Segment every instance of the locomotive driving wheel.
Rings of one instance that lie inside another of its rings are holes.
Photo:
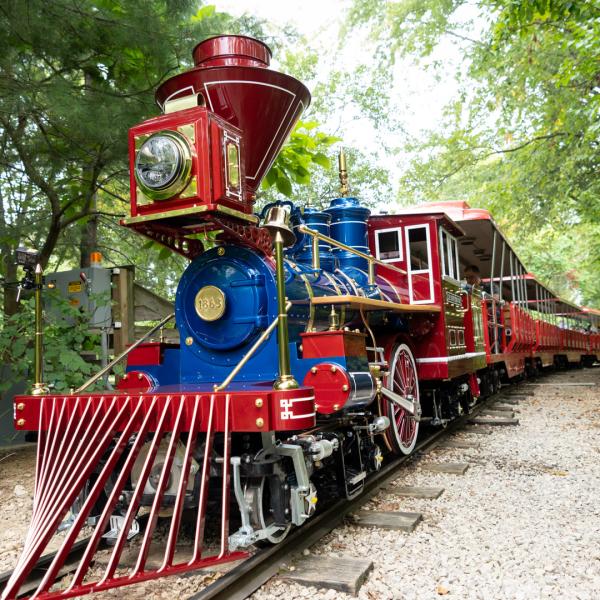
[[[412,401],[415,407],[420,407],[418,379],[415,361],[411,351],[406,344],[401,343],[393,346],[389,359],[389,372],[384,382],[384,386],[391,391]],[[394,453],[410,454],[415,446],[418,434],[419,424],[417,418],[392,400],[388,400],[384,397],[382,405],[382,413],[390,419],[390,427],[385,431],[386,440]]]

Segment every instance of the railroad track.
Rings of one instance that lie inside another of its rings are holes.
[[[44,555],[38,561],[29,578],[22,586],[20,596],[24,596],[34,591],[41,582],[48,568],[56,555],[56,551]],[[61,571],[61,576],[64,576],[75,571],[80,560],[90,539],[89,537],[75,543]],[[0,574],[0,593],[3,591],[12,574],[12,570]]]
[[[367,502],[396,477],[401,466],[434,448],[443,437],[463,426],[485,408],[489,402],[497,402],[506,396],[506,391],[501,391],[474,407],[472,412],[453,421],[445,428],[434,431],[431,435],[417,443],[412,455],[395,458],[383,466],[380,471],[369,478],[362,493],[353,500],[340,499],[310,519],[301,527],[295,530],[280,544],[262,549],[235,567],[198,593],[188,597],[188,600],[242,600],[255,591],[279,571],[281,563],[311,546],[343,522],[346,517]],[[20,596],[24,596],[36,589],[56,554],[52,552],[42,556],[36,565],[32,577],[22,586]],[[61,571],[62,578],[75,571],[89,541],[86,537],[75,544]],[[13,571],[8,571],[0,574],[0,592],[2,592]],[[510,386],[507,391],[518,391],[520,386]]]
[[[512,386],[506,391],[497,393],[479,404],[468,414],[456,419],[445,428],[436,431],[431,435],[417,444],[412,455],[399,457],[387,463],[380,471],[369,478],[362,493],[353,500],[340,499],[310,519],[301,527],[295,530],[281,543],[261,550],[235,567],[198,593],[188,597],[187,600],[243,600],[262,586],[279,571],[282,563],[301,553],[342,523],[347,516],[356,511],[398,476],[398,471],[401,466],[435,448],[442,438],[463,426],[485,408],[489,402],[497,402],[507,397],[507,391],[514,392],[519,391],[519,386]]]

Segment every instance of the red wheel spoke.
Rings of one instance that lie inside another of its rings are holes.
[[[393,349],[390,358],[390,373],[387,384],[390,390],[404,397],[411,396],[418,402],[419,395],[416,368],[412,355],[406,346],[400,345]],[[387,408],[391,423],[389,434],[392,443],[404,453],[408,454],[414,446],[418,431],[418,424],[412,416],[395,403],[389,402]]]

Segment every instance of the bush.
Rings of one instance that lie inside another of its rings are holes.
[[[100,335],[88,332],[88,316],[79,309],[72,306],[55,292],[44,290],[45,303],[51,302],[53,311],[44,313],[44,335],[43,339],[44,383],[48,384],[54,392],[67,393],[73,388],[78,387],[98,369],[97,365],[86,362],[82,357],[82,352],[92,352],[98,354],[100,350]],[[22,300],[19,312],[5,320],[0,331],[0,356],[4,362],[10,365],[16,379],[24,379],[32,383],[34,378],[34,348],[35,328],[34,299]],[[12,382],[0,381],[0,393],[11,386]]]

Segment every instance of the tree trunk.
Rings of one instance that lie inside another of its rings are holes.
[[[13,315],[18,311],[17,294],[17,286],[5,285],[3,289],[3,310],[5,319]],[[17,278],[17,267],[15,260],[14,251],[13,253],[9,247],[5,250],[4,246],[2,251],[3,255],[4,268],[3,271],[7,283],[15,282]]]
[[[53,218],[50,223],[45,241],[40,254],[40,265],[45,269],[52,253],[60,236],[62,230],[59,218]]]
[[[97,240],[98,218],[95,214],[85,220],[80,229],[81,234],[80,243],[80,267],[85,268],[90,266],[90,254],[97,249]],[[89,171],[90,196],[88,196],[89,202],[89,212],[95,213],[97,208],[97,195],[94,189],[96,173],[94,168],[90,168]],[[93,84],[89,73],[85,71],[84,76],[86,90],[90,89]],[[84,170],[83,182],[86,179]]]
[[[85,268],[90,266],[90,254],[97,249],[97,239],[98,217],[94,214],[81,226],[80,255],[80,267]],[[92,210],[95,211],[95,202],[94,200]]]
[[[5,284],[10,284],[16,281],[17,275],[17,266],[15,261],[14,244],[19,243],[15,240],[9,238],[9,227],[5,211],[4,197],[0,189],[0,258],[2,265],[0,268],[0,273],[3,275]],[[15,314],[18,310],[16,286],[10,285],[4,285],[2,294],[3,298],[3,313],[5,319]],[[4,147],[4,142],[1,146]]]

